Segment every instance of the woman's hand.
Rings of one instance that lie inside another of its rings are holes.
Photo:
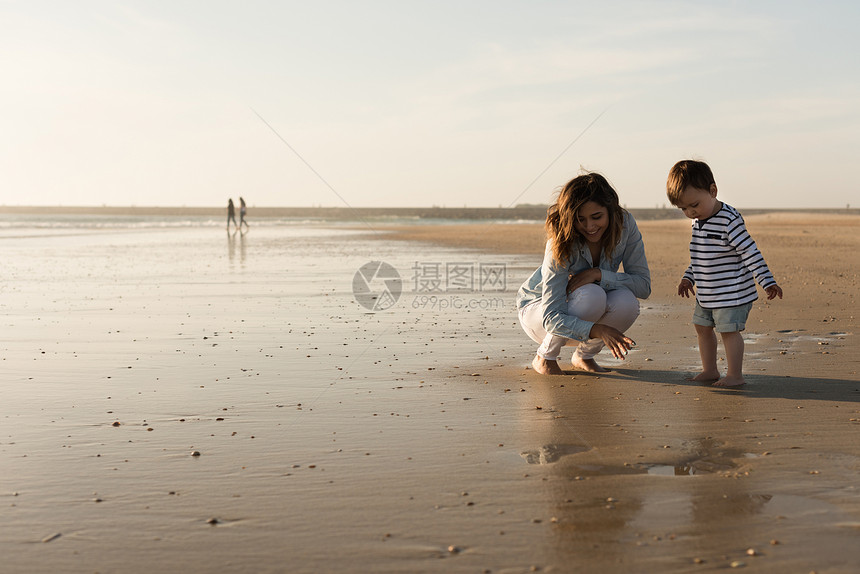
[[[601,269],[592,267],[572,275],[569,278],[567,289],[568,294],[580,287],[587,284],[600,282],[602,278]]]
[[[621,332],[610,326],[602,324],[594,324],[591,329],[589,334],[590,338],[600,338],[611,352],[615,358],[623,359],[631,347],[635,345],[635,341],[626,336]]]

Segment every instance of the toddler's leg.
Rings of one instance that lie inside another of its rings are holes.
[[[714,327],[711,327],[695,324],[698,341],[699,350],[703,368],[700,374],[690,378],[692,381],[712,383],[720,379],[720,374],[717,365],[717,340]]]
[[[738,331],[732,332],[720,332],[726,354],[727,366],[727,375],[723,378],[714,383],[714,386],[721,387],[733,387],[744,385],[745,381],[742,374],[742,370],[744,347],[744,342],[742,333]]]

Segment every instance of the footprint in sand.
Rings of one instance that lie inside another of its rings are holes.
[[[589,450],[588,448],[580,445],[561,445],[550,444],[542,446],[538,449],[522,451],[520,454],[528,464],[551,464],[557,462],[561,457]]]

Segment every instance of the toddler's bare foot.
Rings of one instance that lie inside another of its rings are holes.
[[[743,377],[733,377],[727,376],[715,382],[712,386],[718,387],[729,388],[741,386],[745,384],[745,381]]]
[[[720,373],[717,371],[706,371],[692,377],[687,377],[686,381],[687,380],[696,382],[709,383],[713,383],[717,382],[720,378]]]
[[[559,366],[557,360],[548,360],[538,355],[536,355],[532,363],[532,367],[537,373],[545,375],[564,375],[563,371]]]
[[[610,369],[605,368],[596,363],[595,359],[582,359],[574,355],[572,359],[572,365],[574,369],[584,371],[601,373],[610,372]]]

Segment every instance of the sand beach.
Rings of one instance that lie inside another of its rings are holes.
[[[543,377],[529,369],[535,347],[518,326],[514,298],[519,285],[541,261],[543,238],[541,224],[497,221],[453,224],[273,225],[254,221],[248,234],[226,234],[219,225],[98,225],[0,226],[4,263],[0,303],[0,548],[3,572],[710,572],[738,569],[754,572],[856,572],[860,557],[860,355],[856,344],[860,265],[860,216],[790,212],[749,215],[746,222],[785,293],[785,300],[756,302],[746,334],[746,387],[719,390],[685,380],[699,366],[690,302],[673,294],[686,263],[690,221],[679,219],[640,221],[653,278],[653,294],[629,334],[638,344],[625,361],[597,357],[614,372]],[[399,275],[397,299],[375,312],[360,304],[356,272],[371,261],[387,262]]]

